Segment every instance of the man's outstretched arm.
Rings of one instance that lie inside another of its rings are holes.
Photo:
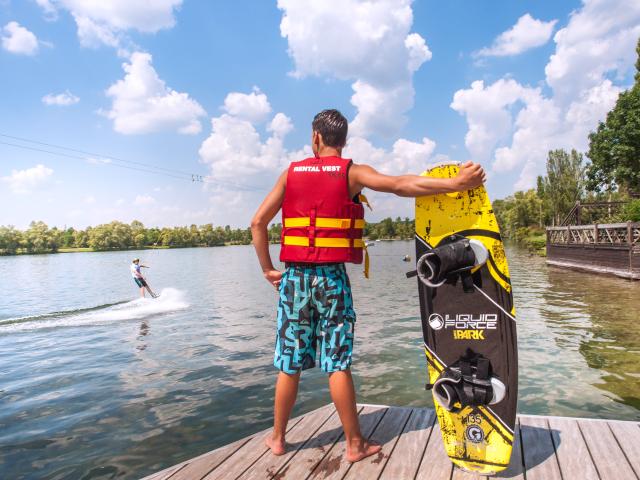
[[[391,193],[405,197],[415,197],[468,190],[479,186],[485,182],[486,178],[485,172],[479,164],[469,161],[462,165],[457,176],[449,179],[424,177],[416,175],[389,176],[380,173],[368,165],[352,165],[349,174],[351,193],[355,194],[363,188],[369,188],[375,191]]]
[[[272,262],[269,251],[268,234],[268,225],[273,219],[281,208],[284,198],[287,174],[286,169],[280,176],[271,192],[267,195],[265,199],[258,209],[253,218],[251,224],[251,228],[253,243],[255,249],[265,278],[277,288],[279,284],[282,273],[275,269]]]

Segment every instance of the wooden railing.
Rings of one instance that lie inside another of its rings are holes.
[[[593,202],[584,202],[576,201],[576,203],[565,217],[560,224],[561,226],[574,225],[580,225],[585,221],[590,223],[595,221],[608,219],[614,215],[619,214],[627,201]]]
[[[547,227],[546,231],[547,239],[547,245],[572,245],[625,246],[630,248],[636,246],[640,246],[640,222],[629,222],[625,223],[582,225],[575,225],[555,227]]]

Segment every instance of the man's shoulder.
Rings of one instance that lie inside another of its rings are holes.
[[[369,164],[352,162],[350,169],[351,174],[352,173],[357,173],[361,172],[375,170]]]

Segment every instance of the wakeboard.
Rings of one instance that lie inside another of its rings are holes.
[[[509,464],[514,437],[516,414],[518,363],[515,313],[508,266],[498,224],[485,188],[481,187],[462,192],[416,198],[415,220],[416,266],[423,336],[429,376],[427,388],[431,390],[446,452],[453,463],[463,469],[484,474],[492,474],[506,469]],[[436,178],[453,178],[460,169],[458,162],[435,165],[421,175]]]

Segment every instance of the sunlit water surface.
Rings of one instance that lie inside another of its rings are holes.
[[[274,345],[276,291],[262,279],[251,246],[133,252],[84,253],[0,258],[0,478],[69,479],[136,478],[238,439],[270,425],[275,371],[271,365]],[[520,413],[640,420],[640,283],[548,268],[543,260],[513,248],[508,251],[517,310],[520,364]],[[365,281],[358,266],[349,267],[358,315],[354,367],[359,398],[362,403],[432,406],[430,395],[423,390],[426,372],[421,336],[415,280],[406,280],[404,273],[411,265],[400,260],[414,249],[411,242],[377,243],[372,249],[371,280]],[[296,413],[308,411],[329,402],[325,376],[317,370],[304,373]],[[149,266],[149,283],[162,294],[158,300],[139,299],[127,266],[136,254]]]

